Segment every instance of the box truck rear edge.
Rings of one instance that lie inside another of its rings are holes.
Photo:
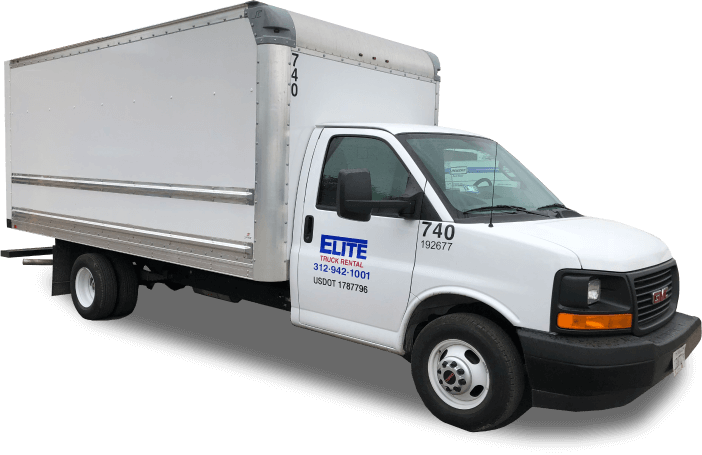
[[[52,295],[71,294],[76,309],[86,320],[115,319],[133,312],[140,287],[163,283],[175,291],[187,286],[204,295],[233,302],[243,299],[290,311],[292,324],[390,351],[409,359],[417,391],[432,413],[445,422],[470,431],[490,430],[509,424],[532,406],[578,411],[616,407],[630,402],[670,373],[676,374],[700,339],[700,319],[677,312],[679,281],[677,266],[664,242],[648,234],[617,223],[586,217],[568,208],[499,143],[476,134],[438,127],[439,61],[435,54],[260,3],[249,3],[13,60],[5,63],[7,227],[56,238],[53,248],[2,251],[6,258],[53,254],[52,260],[24,259],[27,264],[52,264]]]

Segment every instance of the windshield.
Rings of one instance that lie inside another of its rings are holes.
[[[470,136],[439,134],[403,134],[398,136],[405,146],[412,150],[423,164],[425,169],[443,193],[445,198],[462,217],[485,214],[480,208],[499,207],[498,211],[509,211],[510,207],[531,210],[563,204],[538,179],[500,145],[492,140]]]

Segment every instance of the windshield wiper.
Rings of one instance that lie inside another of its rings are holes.
[[[567,210],[571,210],[564,205],[559,203],[553,203],[555,204],[551,204],[540,207],[535,210],[543,210],[548,209],[559,208]]]
[[[493,209],[510,209],[519,212],[532,214],[547,217],[549,217],[549,215],[544,214],[528,210],[522,207],[507,205],[497,205],[493,206],[488,206],[471,209],[463,212],[464,214],[468,213],[488,210]]]

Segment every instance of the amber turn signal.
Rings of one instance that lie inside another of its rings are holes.
[[[564,313],[558,313],[557,324],[559,328],[579,330],[605,330],[630,328],[632,324],[632,314],[626,314],[590,315],[583,315]]]

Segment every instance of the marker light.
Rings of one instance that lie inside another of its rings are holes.
[[[630,328],[632,324],[632,314],[626,314],[592,315],[583,315],[564,313],[558,313],[557,324],[559,328],[579,330],[600,330],[621,329]]]
[[[588,282],[587,299],[587,304],[590,305],[599,301],[601,293],[601,281],[598,279],[593,279]]]

